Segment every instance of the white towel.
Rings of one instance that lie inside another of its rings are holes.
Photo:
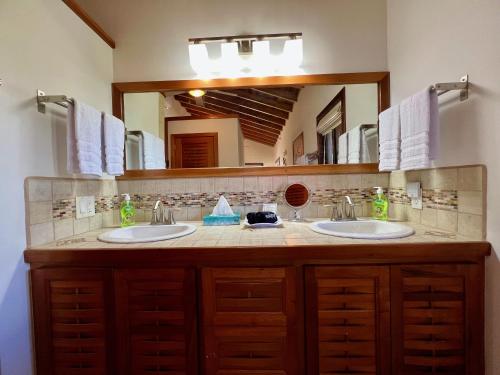
[[[165,161],[164,140],[158,137],[156,137],[155,142],[155,159],[156,169],[165,169],[166,165]]]
[[[361,161],[361,127],[357,126],[348,132],[348,164],[359,164]]]
[[[156,157],[156,142],[155,138],[156,138],[153,134],[143,131],[143,153],[144,169],[156,169],[157,160]]]
[[[345,134],[340,135],[338,141],[338,164],[347,164],[348,158],[348,133],[343,133]]]
[[[401,126],[400,117],[400,109],[399,105],[395,105],[379,114],[379,132],[380,142],[379,150],[380,154],[379,159],[379,171],[391,171],[399,169],[400,163]]]
[[[102,115],[102,123],[104,143],[104,147],[103,158],[106,172],[110,175],[117,176],[124,174],[124,147],[125,127],[123,122],[119,119],[113,116],[103,112]]]
[[[431,166],[431,160],[437,159],[439,143],[439,123],[438,100],[436,91],[427,88],[404,100],[400,105],[401,127],[401,169],[406,170],[427,168]]]
[[[75,99],[73,103],[68,105],[67,126],[67,164],[68,172],[72,174],[82,174],[98,176],[102,176],[102,154],[101,113],[94,108]]]

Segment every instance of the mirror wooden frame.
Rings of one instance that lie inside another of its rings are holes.
[[[118,82],[112,84],[112,107],[114,116],[124,120],[124,93],[160,92],[170,90],[186,90],[200,88],[211,89],[261,87],[306,85],[336,85],[376,83],[378,87],[378,107],[379,113],[386,109],[390,106],[390,73],[386,71],[380,72],[369,72],[322,74],[287,76],[257,77],[247,77],[231,79],[191,80],[157,81],[131,82]],[[116,179],[122,180],[135,179],[155,179],[187,177],[191,178],[204,177],[251,176],[282,175],[344,174],[355,173],[373,173],[378,172],[378,163],[364,164],[305,165],[270,167],[231,167],[180,169],[137,170],[126,170],[124,175]]]

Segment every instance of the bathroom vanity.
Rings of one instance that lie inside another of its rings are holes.
[[[202,227],[197,222],[198,230],[192,235],[174,240],[143,244],[107,244],[96,240],[101,230],[25,250],[25,259],[30,265],[37,374],[205,374],[209,375],[258,374],[274,375],[331,374],[484,374],[484,258],[490,254],[490,243],[468,241],[417,226],[415,235],[405,239],[377,241],[342,239],[313,232],[303,223],[287,223],[282,229],[248,230],[237,226],[217,228]]]

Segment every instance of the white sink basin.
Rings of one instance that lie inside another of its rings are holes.
[[[312,230],[319,233],[341,237],[344,237],[360,239],[390,239],[406,237],[414,234],[414,230],[410,227],[397,223],[373,220],[341,221],[333,221],[327,220],[325,221],[320,221],[309,224]]]
[[[196,226],[190,224],[180,223],[170,225],[142,225],[120,228],[103,233],[98,236],[99,240],[104,242],[119,243],[130,243],[151,242],[160,241],[177,238],[191,234],[196,230]]]

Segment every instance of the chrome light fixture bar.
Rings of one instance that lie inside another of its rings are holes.
[[[276,73],[296,72],[302,63],[303,55],[302,33],[282,33],[280,34],[270,34],[248,35],[214,37],[194,38],[189,38],[189,56],[191,66],[195,72],[202,76],[219,75],[233,77],[243,75],[266,75]],[[270,51],[270,44],[277,39],[285,40],[281,55],[273,55]],[[220,44],[221,54],[219,59],[210,58],[208,53],[207,44]]]

